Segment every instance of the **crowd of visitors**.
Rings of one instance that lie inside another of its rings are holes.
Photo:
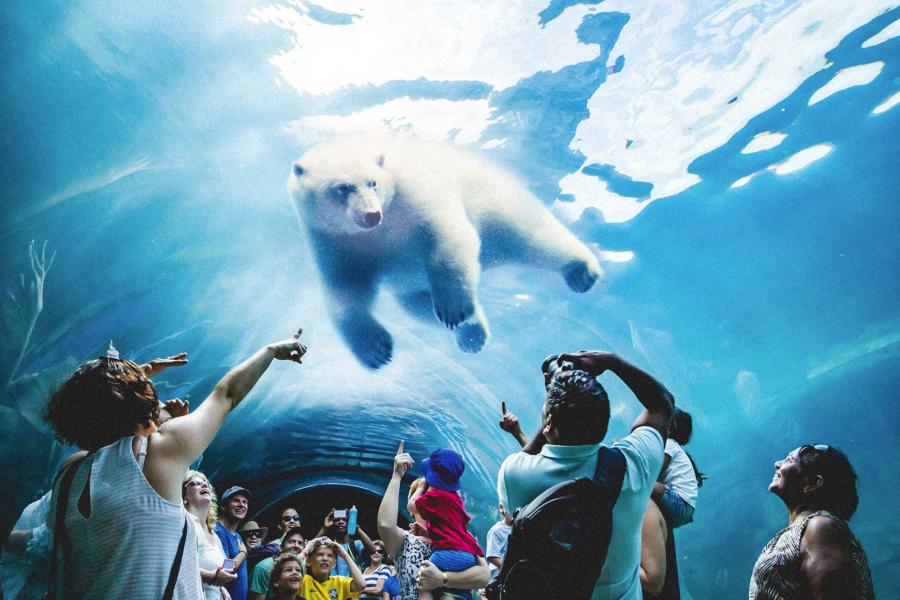
[[[502,403],[500,426],[522,446],[502,462],[496,479],[500,520],[488,531],[485,548],[472,536],[460,486],[466,463],[456,450],[437,449],[417,465],[421,476],[409,482],[408,472],[417,464],[400,441],[377,515],[377,539],[372,539],[357,523],[357,508],[334,507],[323,516],[320,529],[310,540],[304,537],[300,513],[293,507],[284,508],[273,531],[251,519],[251,490],[231,486],[218,497],[206,474],[189,468],[211,442],[230,413],[252,389],[274,359],[300,362],[306,350],[296,336],[264,347],[227,373],[195,411],[180,401],[160,402],[150,377],[188,361],[184,354],[140,365],[120,359],[112,347],[105,357],[83,364],[51,397],[46,414],[59,439],[81,448],[62,465],[51,492],[28,507],[4,546],[2,598],[9,600],[36,598],[206,600],[323,599],[413,600],[485,598],[500,600],[565,599],[671,600],[680,598],[674,530],[692,523],[704,476],[684,448],[692,435],[692,420],[656,378],[611,352],[581,352],[548,357],[543,364],[545,394],[540,427],[532,437],[525,436],[518,418]],[[830,446],[806,444],[777,462],[769,489],[785,503],[789,524],[764,548],[751,574],[750,600],[874,599],[866,556],[847,524],[857,507],[856,476],[845,454]],[[616,375],[632,392],[643,409],[626,436],[605,444],[611,401],[597,377],[606,372]],[[409,483],[404,508],[412,520],[408,528],[398,526],[404,482]]]

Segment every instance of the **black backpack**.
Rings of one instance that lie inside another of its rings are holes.
[[[501,572],[485,589],[489,600],[589,600],[604,563],[613,527],[612,511],[623,482],[626,466],[624,454],[616,449],[601,446],[593,479],[583,477],[562,482],[548,489],[527,505],[516,510],[513,517],[514,522]]]

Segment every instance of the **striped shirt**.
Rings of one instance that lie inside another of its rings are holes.
[[[365,587],[368,588],[376,585],[380,579],[386,579],[391,576],[392,572],[389,566],[382,564],[381,566],[369,573],[364,573]],[[381,600],[382,595],[380,593],[371,595],[363,594],[360,598],[369,599]]]
[[[181,505],[164,500],[151,486],[144,476],[132,450],[133,437],[127,436],[101,449],[78,465],[68,499],[65,523],[68,551],[63,553],[60,565],[64,578],[62,597],[83,600],[159,600],[163,595],[188,515]],[[194,528],[189,525],[173,600],[197,600],[202,597],[197,549],[198,544]],[[51,528],[55,524],[56,502],[55,491],[48,523]]]
[[[749,600],[798,600],[805,597],[801,573],[800,542],[810,519],[819,516],[830,518],[846,527],[850,546],[849,550],[854,572],[847,580],[853,582],[854,589],[845,589],[841,597],[847,600],[874,600],[874,591],[865,553],[851,532],[845,522],[826,511],[819,511],[798,520],[781,531],[766,545],[755,564],[750,583],[749,592]]]

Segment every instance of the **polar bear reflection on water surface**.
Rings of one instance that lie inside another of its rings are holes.
[[[515,177],[481,157],[448,144],[424,142],[390,136],[357,136],[334,139],[313,147],[294,163],[288,184],[293,206],[308,232],[328,295],[330,314],[342,336],[360,361],[372,369],[389,363],[394,348],[390,333],[372,316],[370,309],[380,283],[389,287],[404,308],[418,317],[439,321],[455,332],[459,347],[465,352],[478,353],[489,339],[488,323],[477,296],[481,267],[513,262],[559,271],[572,291],[587,292],[602,273],[596,256],[570,232]]]

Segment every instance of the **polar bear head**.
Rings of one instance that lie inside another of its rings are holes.
[[[288,184],[290,195],[298,215],[310,228],[327,233],[353,234],[369,231],[380,224],[393,196],[393,182],[388,171],[384,167],[384,154],[373,150],[365,144],[349,145],[346,141],[321,144],[313,148],[293,164]]]

